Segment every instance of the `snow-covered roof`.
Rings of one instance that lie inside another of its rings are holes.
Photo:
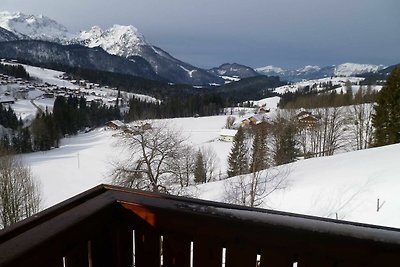
[[[237,131],[238,130],[230,129],[223,129],[220,131],[220,135],[223,136],[230,136],[234,137],[236,135]]]
[[[123,127],[125,124],[119,120],[113,120],[108,123],[111,123],[117,126],[118,127]]]
[[[1,96],[0,99],[0,103],[8,103],[13,102],[14,104],[15,100],[15,99],[11,97],[5,96]]]

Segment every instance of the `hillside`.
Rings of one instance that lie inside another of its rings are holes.
[[[290,165],[279,167],[290,170],[287,180],[289,184],[284,191],[277,191],[269,197],[264,207],[280,210],[326,217],[335,218],[336,214],[341,219],[396,227],[400,227],[400,218],[397,214],[400,204],[397,190],[400,186],[400,181],[397,177],[400,170],[397,156],[400,152],[400,144],[385,147],[335,155],[330,157],[302,160]],[[23,156],[24,161],[30,165],[35,176],[42,184],[45,208],[50,206],[100,183],[110,183],[112,161],[127,152],[117,147],[116,132],[98,129],[91,132],[62,140],[60,148],[45,152],[27,154]],[[221,171],[225,171],[226,159],[230,149],[231,143],[217,141],[219,132],[225,123],[226,116],[177,119],[166,120],[181,130],[196,147],[210,146],[217,152]],[[219,201],[223,200],[226,180],[207,184],[198,187],[197,197]],[[385,202],[380,211],[376,213],[376,206],[377,198]]]
[[[238,81],[232,82],[215,88],[214,92],[224,95],[232,100],[237,103],[246,101],[250,99],[260,99],[272,96],[274,96],[273,89],[284,84],[286,84],[277,77],[256,76],[256,77],[245,78]]]

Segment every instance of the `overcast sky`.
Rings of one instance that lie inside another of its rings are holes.
[[[158,46],[180,59],[204,68],[213,67],[228,62],[235,62],[255,67],[270,65],[293,68],[308,65],[319,65],[323,66],[348,62],[379,64],[389,65],[400,63],[400,0],[196,0],[39,0],[0,0],[0,10],[9,11],[20,11],[27,14],[42,14],[56,20],[67,27],[72,33],[96,25],[106,28],[114,24],[133,25],[142,33],[151,44]]]

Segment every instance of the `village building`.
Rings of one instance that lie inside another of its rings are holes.
[[[262,106],[258,108],[257,113],[257,114],[261,113],[262,114],[269,113],[270,111],[270,109],[266,107],[266,104],[262,105]]]
[[[242,120],[234,125],[235,128],[243,127],[245,128],[247,127],[259,125],[260,123],[268,121],[269,119],[266,115],[266,113],[260,112],[262,113],[258,113],[251,116]]]
[[[220,138],[218,138],[222,141],[229,142],[233,142],[235,138],[235,136],[237,132],[237,130],[233,129],[222,129],[220,132]]]
[[[301,111],[300,113],[296,115],[296,117],[299,123],[304,126],[311,127],[316,125],[319,121],[318,117],[311,114],[313,113],[306,111]]]
[[[6,105],[7,104],[14,104],[15,102],[15,98],[10,97],[6,96],[2,96],[4,97],[0,97],[0,104]]]
[[[126,128],[126,127],[125,123],[124,123],[119,120],[114,120],[110,121],[105,124],[107,130],[108,129],[113,129],[113,130]]]

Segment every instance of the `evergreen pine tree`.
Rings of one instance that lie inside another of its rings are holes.
[[[275,133],[274,131],[275,139],[275,143],[274,160],[276,165],[280,165],[289,163],[294,162],[298,153],[297,153],[295,137],[296,131],[296,125],[292,122],[282,119],[275,123]]]
[[[267,168],[268,164],[267,163],[267,128],[266,130],[267,125],[264,121],[258,125],[257,126],[252,146],[252,155],[250,167],[250,172],[256,172]]]
[[[230,177],[240,175],[248,173],[248,159],[247,152],[248,154],[248,149],[245,142],[245,135],[244,131],[241,126],[237,133],[236,133],[232,148],[228,158],[228,169],[227,173],[229,178]]]
[[[196,155],[196,158],[194,172],[194,179],[195,183],[205,183],[206,181],[206,171],[204,165],[204,159],[201,150],[199,150]]]
[[[377,99],[377,105],[375,105],[375,113],[373,117],[373,125],[375,128],[375,146],[381,146],[400,142],[400,65],[398,65],[392,72],[388,77],[385,85],[379,93]]]

